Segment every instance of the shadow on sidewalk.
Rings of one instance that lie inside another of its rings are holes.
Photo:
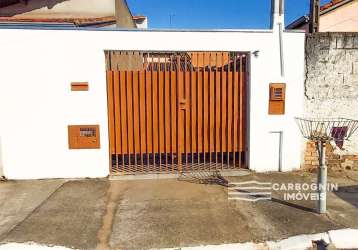
[[[308,212],[315,212],[315,209],[307,207],[292,203],[282,200],[274,198],[271,198],[271,201],[274,202],[284,205],[294,208],[302,210]]]
[[[354,185],[350,186],[347,186],[339,187],[338,190],[333,192],[336,196],[354,206],[357,208],[358,208],[358,185]]]

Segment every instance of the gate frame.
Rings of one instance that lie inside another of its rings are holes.
[[[114,50],[110,49],[108,50],[104,50],[104,53],[113,51],[128,52],[154,53],[166,53],[185,52],[189,53],[200,52],[204,53],[207,52],[231,52],[245,54],[246,56],[246,62],[245,81],[246,87],[245,96],[246,100],[245,105],[246,119],[245,123],[246,127],[245,131],[246,135],[245,152],[245,160],[246,168],[242,168],[245,169],[250,170],[250,138],[251,126],[250,128],[251,120],[251,61],[252,53],[249,51],[229,50],[231,51],[223,50],[126,50],[118,49]],[[106,74],[107,70],[106,68],[105,75],[106,80],[107,110],[107,117],[108,145],[109,171],[109,176],[139,176],[143,175],[148,176],[153,175],[154,173],[143,174],[143,173],[137,175],[133,174],[120,175],[112,173],[112,158],[110,146],[111,144],[110,123],[109,100],[109,93],[108,88],[109,82]],[[154,175],[166,176],[173,176],[173,173],[156,173]],[[107,59],[105,56],[105,65],[108,65]],[[235,171],[234,169],[229,171]]]

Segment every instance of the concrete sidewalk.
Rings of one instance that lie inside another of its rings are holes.
[[[34,242],[39,244],[60,246],[79,249],[146,249],[184,247],[246,242],[258,242],[278,240],[301,234],[315,234],[343,228],[358,228],[358,172],[331,174],[329,181],[338,183],[340,187],[339,191],[328,193],[328,215],[318,215],[312,211],[315,206],[314,201],[284,201],[282,191],[274,192],[272,200],[255,202],[228,200],[227,187],[220,185],[212,185],[198,184],[189,179],[180,180],[154,180],[110,181],[106,179],[88,180],[73,180],[69,181],[59,180],[48,181],[0,182],[0,243],[13,243]],[[300,172],[298,173],[249,174],[241,177],[230,177],[229,181],[243,181],[252,180],[282,183],[293,183],[315,182],[315,174]]]

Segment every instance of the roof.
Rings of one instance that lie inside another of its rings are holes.
[[[35,23],[40,24],[44,23],[49,24],[70,24],[74,26],[80,27],[91,26],[102,26],[114,24],[116,23],[116,19],[113,15],[108,17],[90,18],[36,18],[14,17],[0,17],[0,23],[7,23],[9,24],[14,23],[19,24],[17,23],[30,24]]]
[[[323,15],[329,12],[355,0],[331,0],[331,1],[325,4],[320,7],[320,15]],[[308,23],[310,18],[309,15],[305,15],[293,21],[293,22],[286,26],[286,29],[293,29],[298,28]]]
[[[293,29],[298,28],[308,23],[310,18],[308,18],[310,17],[306,15],[304,16],[303,16],[293,21],[293,22],[286,26],[286,29]]]
[[[328,11],[330,11],[343,5],[350,2],[355,1],[353,0],[331,0],[331,1],[321,6],[320,9],[321,12],[325,12],[324,13],[320,13],[322,14],[326,13]]]

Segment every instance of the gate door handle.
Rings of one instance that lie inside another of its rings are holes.
[[[181,99],[179,102],[180,109],[184,109],[185,111],[186,107],[186,100],[185,99]]]

